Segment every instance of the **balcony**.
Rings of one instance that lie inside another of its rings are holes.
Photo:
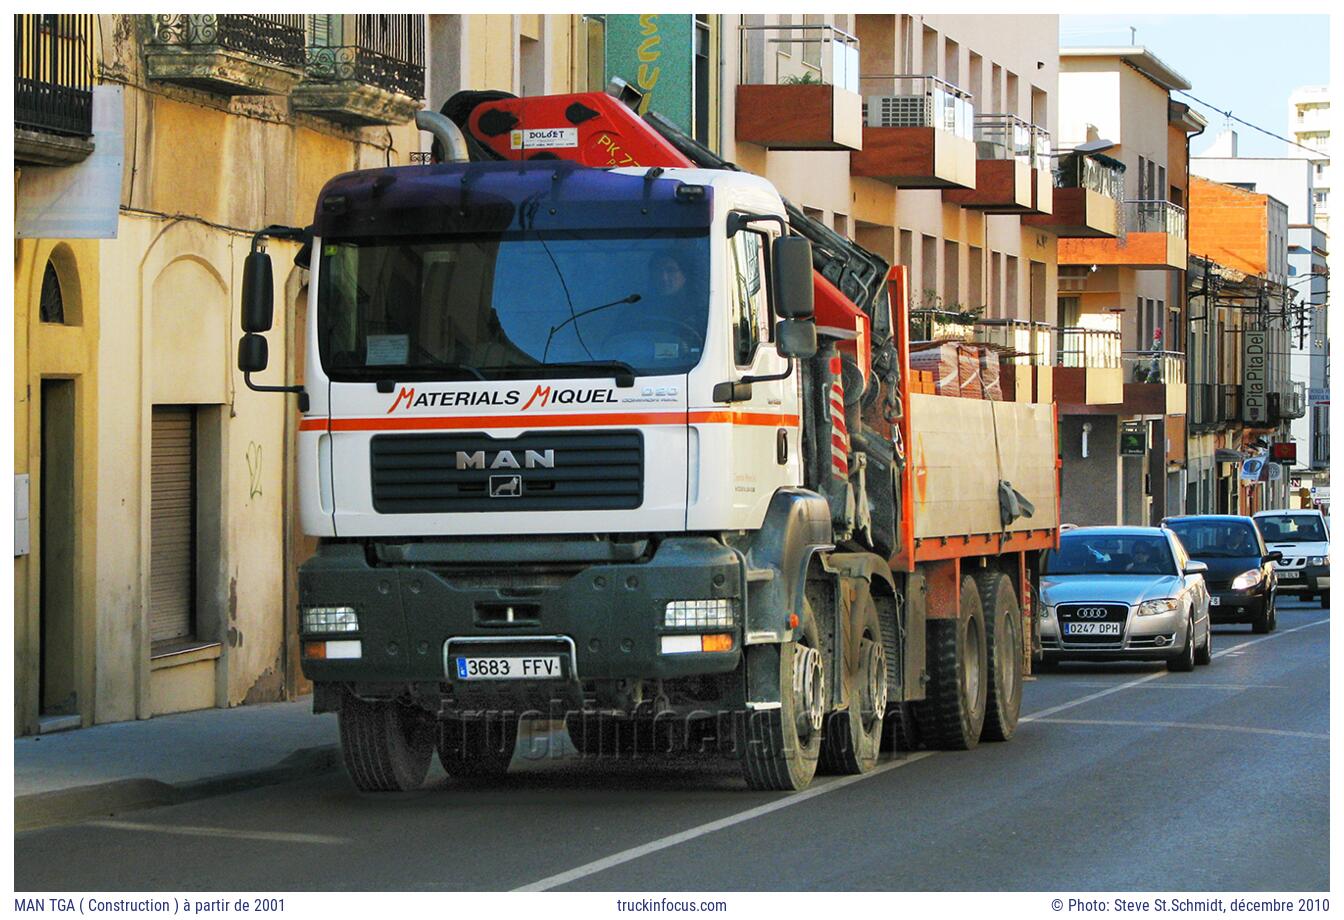
[[[353,126],[402,124],[413,119],[425,94],[425,16],[410,14],[334,14],[311,16],[303,81],[291,94],[292,109]]]
[[[1044,128],[1031,124],[1031,204],[1030,213],[1044,215],[1053,213],[1053,144],[1050,132]]]
[[[1117,319],[1110,316],[1090,315],[1086,317],[1093,325],[1065,327],[1059,330],[1059,347],[1055,372],[1055,392],[1062,411],[1068,414],[1109,414],[1118,412],[1124,399],[1121,340]]]
[[[1123,164],[1108,157],[1071,153],[1060,156],[1053,172],[1052,207],[1049,215],[1025,216],[1022,221],[1023,225],[1053,232],[1060,238],[1115,238],[1123,232]]]
[[[1268,409],[1270,421],[1275,423],[1302,418],[1306,413],[1307,402],[1305,385],[1300,382],[1294,381],[1289,383],[1289,389],[1284,391],[1273,391],[1268,394]]]
[[[976,188],[976,152],[973,134],[974,112],[971,95],[947,82],[930,75],[862,76],[864,119],[861,150],[850,154],[850,171],[853,176],[875,178],[901,188]]]
[[[92,15],[55,14],[15,15],[15,162],[37,165],[69,165],[83,160],[93,151],[92,132],[92,40],[94,19]]]
[[[229,96],[287,95],[304,73],[304,17],[300,14],[155,14],[150,17],[151,35],[144,48],[147,78]]]
[[[1141,414],[1184,415],[1187,409],[1186,376],[1186,357],[1184,353],[1164,351],[1145,351],[1141,352],[1125,352],[1122,356],[1124,387],[1124,414]]]
[[[858,74],[859,39],[830,25],[743,26],[739,30],[740,72],[735,105],[735,126],[737,141],[754,143],[772,150],[858,150],[862,148],[863,120]]]
[[[1052,360],[1055,353],[1054,343],[1056,330],[1052,323],[1014,319],[984,319],[976,322],[973,331],[974,341],[994,346],[998,353],[1001,385],[1005,399],[1046,403],[1052,402],[1054,397]]]
[[[1165,200],[1128,200],[1123,203],[1122,216],[1125,233],[1118,239],[1095,239],[1061,238],[1058,245],[1059,264],[1115,265],[1141,269],[1185,269],[1187,257],[1186,214],[1184,209]]]
[[[943,190],[942,197],[944,202],[991,214],[1020,214],[1032,210],[1032,165],[1031,126],[1024,120],[1009,114],[976,114],[974,118],[974,133],[976,152],[976,176],[974,189]]]

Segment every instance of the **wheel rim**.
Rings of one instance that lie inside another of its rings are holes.
[[[864,663],[865,673],[862,690],[860,715],[865,730],[870,730],[875,722],[885,713],[888,699],[887,670],[884,647],[880,641],[875,641],[869,636],[864,636],[859,650]]]
[[[980,639],[979,632],[972,628],[972,622],[968,620],[965,632],[965,640],[963,644],[963,680],[966,699],[973,702],[979,698],[981,677],[980,668]]]
[[[800,643],[795,647],[793,659],[793,688],[794,706],[798,735],[805,740],[820,731],[824,718],[824,673],[821,656],[818,650]]]

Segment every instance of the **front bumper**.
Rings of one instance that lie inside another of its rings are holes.
[[[1307,565],[1300,568],[1287,569],[1279,568],[1277,574],[1279,591],[1294,594],[1314,594],[1330,590],[1330,567],[1326,565]]]
[[[1059,619],[1052,613],[1040,618],[1040,633],[1041,655],[1047,661],[1072,660],[1167,660],[1185,646],[1188,623],[1183,612],[1177,611],[1139,617],[1135,607],[1130,607],[1121,636],[1113,642],[1082,642],[1061,636]]]
[[[1210,592],[1211,601],[1209,609],[1211,623],[1251,623],[1262,617],[1269,602],[1269,596],[1263,585],[1249,591],[1236,591],[1225,589]],[[1217,599],[1217,604],[1213,603],[1213,599]]]
[[[470,569],[401,564],[371,564],[362,544],[326,544],[299,570],[300,607],[349,605],[358,612],[358,632],[329,636],[304,634],[303,639],[359,640],[361,655],[353,658],[303,659],[303,672],[312,682],[445,684],[458,691],[501,689],[501,684],[535,699],[573,694],[548,692],[565,683],[571,691],[585,681],[609,679],[664,679],[734,671],[740,661],[746,593],[744,565],[736,552],[711,539],[690,537],[664,540],[650,560],[626,564],[596,564],[522,585],[508,563],[489,564],[489,543],[481,545],[483,561]],[[465,652],[493,656],[561,654],[565,661],[563,681],[461,681],[448,659],[451,640],[453,657]],[[737,611],[732,628],[669,629],[664,626],[665,606],[670,599],[734,599]],[[663,654],[661,638],[692,633],[732,633],[732,647],[729,651]]]

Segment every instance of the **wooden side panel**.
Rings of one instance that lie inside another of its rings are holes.
[[[1051,406],[910,394],[910,414],[912,433],[911,453],[916,537],[921,539],[1001,533],[997,483],[1004,478],[1036,506],[1035,518],[1020,518],[1007,527],[1009,532],[1056,527],[1059,516],[1055,488],[1055,444]],[[999,448],[995,450],[996,430]]]

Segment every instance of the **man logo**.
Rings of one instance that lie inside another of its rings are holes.
[[[514,474],[512,475],[492,475],[489,480],[489,494],[490,498],[501,497],[522,497],[522,479],[520,475]]]
[[[542,451],[530,450],[523,451],[524,457],[521,465],[514,452],[506,450],[497,452],[487,465],[486,451],[480,450],[472,452],[456,451],[456,470],[477,469],[531,469],[538,468],[555,469],[554,449],[547,449]]]

